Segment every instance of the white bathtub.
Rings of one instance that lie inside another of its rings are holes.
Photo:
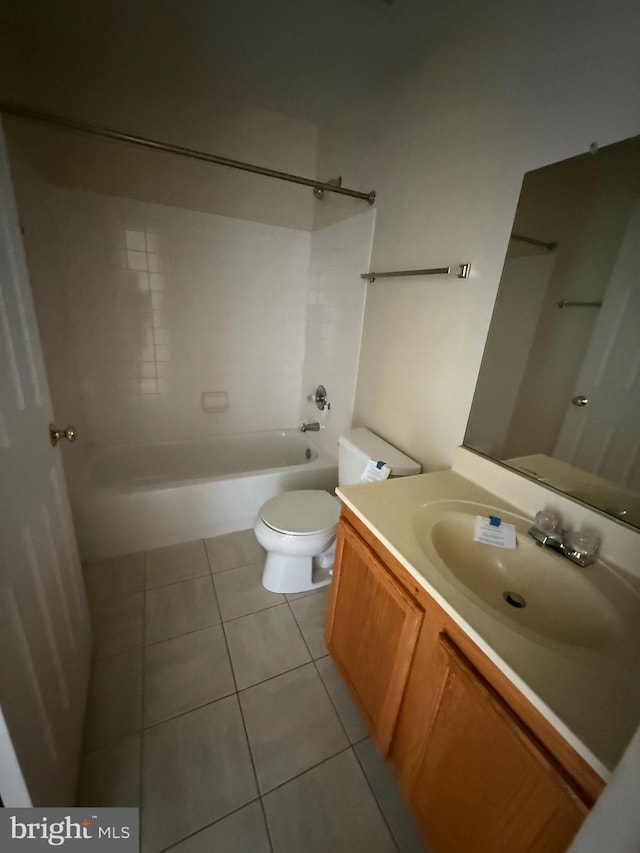
[[[98,560],[252,527],[259,508],[270,497],[290,489],[313,488],[333,490],[337,484],[337,460],[322,452],[309,437],[294,430],[242,434],[187,441],[97,448],[90,452],[82,475],[71,490],[74,517],[81,556],[85,560]]]

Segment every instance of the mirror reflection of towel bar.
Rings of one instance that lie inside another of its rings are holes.
[[[574,301],[560,300],[557,304],[558,308],[562,309],[566,307],[596,307],[598,308],[602,306],[602,301]]]

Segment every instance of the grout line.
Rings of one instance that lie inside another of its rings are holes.
[[[145,726],[143,721],[141,732],[146,732],[177,719],[190,713],[204,708],[217,703],[223,700],[237,695],[237,691],[232,690],[211,700],[204,701],[199,704],[174,714],[168,717]]]
[[[245,687],[239,688],[237,692],[240,693],[245,692],[282,676],[307,666],[313,664],[313,660],[310,660],[273,675]]]
[[[174,841],[167,847],[162,848],[158,853],[166,853],[171,850],[176,846],[193,837],[203,831],[222,822],[227,818],[233,815],[252,804],[257,802],[262,798],[256,797],[222,816],[210,823],[181,838],[177,841]]]
[[[203,572],[203,573],[158,584],[151,586],[146,586],[146,578],[145,581],[145,593],[157,590],[162,589],[182,583],[184,583],[206,577],[211,577],[211,573],[208,571]]]
[[[337,707],[332,697],[324,680],[317,664],[317,659],[312,660],[316,670],[316,671],[321,682],[337,717],[343,730],[348,742],[352,747],[351,739],[344,723]]]
[[[263,798],[264,797],[260,796],[260,806],[262,811],[263,819],[267,835],[267,837],[271,853],[274,853],[274,849],[270,830]]]
[[[393,844],[398,853],[403,853],[400,849],[394,833],[383,808],[381,802],[371,781],[359,757],[355,747],[353,750],[356,760],[367,783],[379,812],[387,828]],[[373,746],[376,748],[374,743]]]
[[[294,611],[291,606],[291,601],[290,603],[287,599],[286,603],[293,618],[299,633],[303,640],[305,646],[310,656],[311,662],[314,662],[314,657],[310,647],[302,630],[299,624]]]
[[[284,600],[267,606],[256,609],[246,613],[239,616],[235,616],[229,619],[222,619],[223,623],[226,624],[237,621],[240,619],[263,612],[267,610],[274,609],[288,603]]]
[[[216,623],[210,624],[187,630],[182,633],[172,636],[160,639],[147,643],[143,647],[144,649],[151,648],[158,645],[176,640],[182,637],[190,635],[214,628],[221,627],[222,622],[218,622]]]
[[[225,641],[235,687],[236,689],[235,695],[237,704],[239,710],[253,772],[256,789],[259,798],[270,848],[273,852],[273,847],[270,834],[263,803],[262,802],[261,792],[253,753],[241,702],[231,656],[227,641],[226,634],[223,624],[223,634]]]
[[[224,569],[220,569],[215,571],[211,568],[211,564],[209,563],[211,577],[215,580],[216,577],[243,568],[248,568],[254,566],[260,566],[264,567],[264,564],[266,557],[262,557],[261,559],[248,562],[243,562],[237,565],[231,566]]]
[[[261,794],[261,797],[267,797],[275,791],[287,785],[295,780],[328,762],[340,755],[353,749],[352,745],[348,744],[347,746],[326,757],[320,761],[303,770],[286,780],[271,788],[263,794]]]

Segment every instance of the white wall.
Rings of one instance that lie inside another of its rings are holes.
[[[317,230],[312,235],[306,331],[306,349],[303,386],[302,420],[310,422],[320,421],[321,429],[318,439],[323,448],[336,455],[338,437],[351,426],[362,325],[367,285],[359,276],[368,270],[375,217],[375,210],[368,210],[353,217]],[[332,409],[320,412],[315,404],[307,400],[319,383],[326,387]]]
[[[346,184],[378,190],[376,229],[371,262],[375,269],[408,269],[469,261],[474,265],[470,280],[415,279],[380,282],[372,286],[367,301],[355,416],[422,463],[427,471],[450,466],[455,448],[462,441],[523,174],[529,170],[587,150],[592,142],[604,145],[640,132],[640,58],[635,37],[640,25],[640,6],[624,0],[587,8],[575,1],[560,6],[548,0],[511,3],[495,0],[472,4],[459,0],[435,9],[421,62],[365,99],[344,106],[320,135],[319,174],[342,173]],[[352,213],[354,203],[332,198],[316,212],[319,225]]]
[[[298,421],[303,366],[310,241],[309,232],[227,217],[85,192],[40,186],[38,192],[22,194],[20,210],[38,317],[48,364],[56,417],[62,422],[74,421],[85,444],[189,438],[207,434],[293,427]],[[207,391],[228,392],[228,410],[205,413],[200,395]]]

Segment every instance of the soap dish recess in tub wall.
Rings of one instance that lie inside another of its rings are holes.
[[[229,401],[228,392],[224,391],[211,391],[202,393],[202,407],[205,412],[221,412],[229,409]]]

